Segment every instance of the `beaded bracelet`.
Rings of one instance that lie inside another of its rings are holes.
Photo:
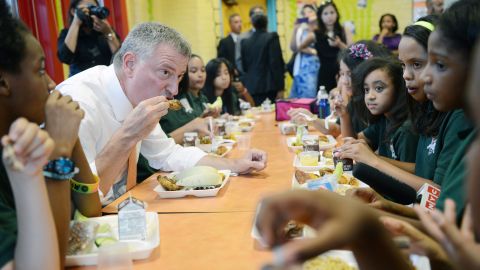
[[[71,187],[72,190],[78,193],[86,194],[90,194],[94,193],[98,191],[99,183],[99,177],[95,175],[94,174],[95,183],[91,183],[89,184],[85,183],[81,183],[74,180],[75,179],[70,179]]]

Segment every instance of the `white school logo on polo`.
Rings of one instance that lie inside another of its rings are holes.
[[[435,152],[436,145],[437,139],[438,138],[432,138],[432,139],[431,143],[427,146],[428,154],[429,155],[433,155]]]

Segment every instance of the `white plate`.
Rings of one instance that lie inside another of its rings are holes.
[[[219,191],[226,185],[229,180],[230,175],[231,171],[229,170],[218,170],[226,176],[220,187],[212,189],[198,190],[189,189],[189,190],[168,191],[166,190],[159,184],[154,190],[161,198],[179,198],[184,197],[190,195],[198,197],[212,197],[216,196]],[[173,173],[168,176],[170,177],[178,173]]]
[[[345,194],[339,191],[346,191],[347,189],[365,187],[369,187],[368,185],[357,179],[359,182],[359,187],[345,184],[338,184],[336,192],[338,194],[343,195]],[[298,183],[297,178],[296,180],[295,174],[293,174],[291,182],[292,189],[306,189],[305,187]],[[352,176],[351,172],[344,172],[344,174],[351,176]]]
[[[147,236],[146,240],[142,241],[120,241],[123,242],[128,243],[131,257],[134,260],[140,260],[148,258],[152,252],[160,243],[159,224],[157,212],[146,212]],[[77,255],[70,255],[66,256],[66,266],[89,265],[97,265],[98,257],[97,255],[98,249],[94,249],[92,253]],[[106,223],[110,225],[115,238],[118,239],[118,215],[109,215],[95,218],[89,218],[89,220],[95,221],[101,224],[105,224]]]

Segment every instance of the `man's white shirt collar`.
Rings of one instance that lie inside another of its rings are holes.
[[[231,35],[234,42],[236,43],[238,40],[239,35],[235,33],[231,32],[230,35]]]
[[[123,122],[127,116],[133,109],[133,107],[131,103],[128,99],[121,87],[119,80],[115,72],[113,64],[109,66],[105,75],[106,97],[115,115],[116,121]]]

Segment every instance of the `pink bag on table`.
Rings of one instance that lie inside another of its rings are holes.
[[[304,108],[312,112],[313,113],[315,113],[315,104],[316,99],[312,98],[300,98],[298,99],[281,99],[276,101],[276,121],[279,121],[290,120],[290,118],[287,113],[289,109],[294,108]]]

